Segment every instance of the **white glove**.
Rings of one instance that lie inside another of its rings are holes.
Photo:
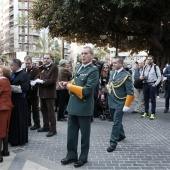
[[[107,89],[110,89],[110,85],[108,83],[106,86]]]
[[[123,112],[125,112],[129,111],[130,108],[126,106],[123,107]]]
[[[43,80],[42,80],[38,78],[38,79],[35,80],[37,84],[38,83],[43,84]]]
[[[30,81],[31,86],[34,86],[36,83],[36,81]]]

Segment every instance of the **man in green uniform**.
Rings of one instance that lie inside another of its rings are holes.
[[[110,110],[110,112],[113,117],[113,124],[112,131],[110,139],[110,145],[107,149],[108,152],[111,152],[115,150],[118,142],[126,138],[125,135],[122,123],[123,113],[129,110],[129,107],[134,98],[133,93],[134,95],[134,90],[133,86],[132,79],[131,75],[123,69],[123,59],[119,58],[115,58],[113,62],[113,66],[115,67],[115,70],[111,73],[110,78],[110,83],[108,89],[109,93],[108,102]]]
[[[67,142],[67,154],[66,158],[62,159],[61,162],[64,165],[74,162],[74,167],[78,167],[82,166],[87,162],[90,142],[91,117],[93,115],[94,103],[94,90],[96,86],[99,81],[99,75],[97,67],[92,64],[93,54],[93,50],[89,47],[84,47],[81,54],[82,60],[82,65],[81,65],[77,67],[71,84],[67,82],[59,82],[60,87],[64,89],[68,89],[70,92],[70,97],[67,109],[68,113],[68,119]],[[81,152],[78,160],[77,146],[78,144],[78,134],[80,128],[81,136]]]

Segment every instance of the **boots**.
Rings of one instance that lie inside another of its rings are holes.
[[[3,144],[3,148],[2,153],[1,151],[2,156],[9,156],[10,154],[8,150],[8,135],[6,135],[6,137],[2,139]]]
[[[0,137],[0,163],[4,162],[3,161],[3,158],[1,153],[2,143],[2,139]]]

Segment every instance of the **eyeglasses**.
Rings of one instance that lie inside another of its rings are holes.
[[[109,67],[105,67],[103,68],[107,68]]]

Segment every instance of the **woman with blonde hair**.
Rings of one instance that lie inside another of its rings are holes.
[[[11,111],[13,107],[13,105],[11,99],[11,88],[9,78],[11,73],[9,68],[5,66],[0,66],[0,163],[3,162],[3,157],[1,156],[9,156],[8,145],[8,138],[9,124],[11,115]],[[2,146],[2,142],[3,144],[3,149],[1,152]]]
[[[104,64],[103,67],[101,74],[100,81],[101,89],[104,87],[106,87],[107,83],[108,85],[110,73],[110,69],[108,64]]]

